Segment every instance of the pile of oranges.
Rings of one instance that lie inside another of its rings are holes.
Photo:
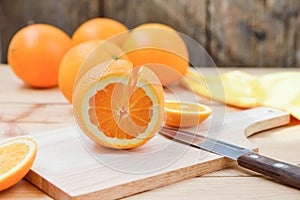
[[[186,74],[189,63],[187,47],[178,33],[170,27],[162,24],[143,24],[129,31],[125,25],[112,19],[104,18],[96,18],[85,22],[77,28],[71,38],[57,27],[46,24],[36,24],[30,25],[18,31],[11,40],[8,51],[8,62],[16,75],[28,85],[37,88],[45,88],[54,87],[58,85],[62,93],[73,106],[75,119],[82,131],[96,143],[109,148],[126,149],[138,147],[151,139],[165,123],[174,126],[189,126],[198,124],[210,114],[210,110],[206,107],[172,102],[165,102],[163,87],[178,81]],[[36,156],[37,144],[32,138],[15,138],[0,143],[0,150],[3,154],[2,162],[6,163],[5,167],[0,173],[0,191],[8,188],[18,182],[29,170]],[[174,117],[170,117],[166,120],[166,114]],[[183,113],[187,114],[184,122]]]
[[[95,18],[85,22],[78,27],[71,37],[58,28],[48,24],[36,24],[30,25],[18,31],[11,40],[8,52],[8,62],[17,76],[30,86],[41,88],[53,87],[58,85],[62,93],[73,106],[74,115],[77,123],[83,132],[98,144],[108,147],[125,149],[139,146],[149,140],[165,123],[172,126],[190,126],[181,119],[186,112],[188,121],[195,116],[195,125],[208,116],[210,112],[202,112],[203,108],[190,112],[183,106],[172,104],[172,109],[165,103],[163,86],[175,83],[185,75],[189,66],[188,51],[184,41],[176,31],[167,25],[155,23],[142,24],[129,31],[125,25],[115,20],[107,18]],[[173,115],[170,117],[166,120],[166,115]]]
[[[8,62],[17,76],[27,84],[34,87],[41,88],[48,88],[58,85],[65,97],[71,102],[76,76],[78,71],[85,72],[89,69],[83,71],[79,70],[92,52],[97,50],[97,57],[102,57],[90,64],[97,64],[110,59],[123,59],[131,61],[134,67],[143,65],[152,69],[159,78],[163,85],[167,85],[175,82],[181,78],[186,72],[188,67],[188,52],[184,42],[176,31],[166,25],[154,23],[150,24],[143,24],[135,28],[131,31],[123,24],[115,20],[107,18],[95,18],[87,21],[82,24],[76,29],[71,37],[58,28],[54,26],[46,24],[35,24],[27,26],[16,33],[10,43],[8,51]]]
[[[8,62],[17,76],[30,86],[41,88],[48,88],[58,85],[62,93],[73,106],[74,116],[82,131],[98,144],[108,147],[125,149],[139,146],[150,140],[165,122],[164,91],[162,87],[176,82],[185,74],[189,65],[187,47],[178,33],[169,26],[157,23],[143,24],[129,31],[127,27],[118,21],[107,18],[95,18],[85,22],[78,27],[71,37],[58,28],[48,24],[36,24],[30,25],[18,31],[11,40],[8,52]]]

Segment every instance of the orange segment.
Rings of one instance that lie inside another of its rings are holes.
[[[210,116],[210,115],[212,111],[208,106],[202,104],[191,102],[185,102],[171,101],[171,100],[165,102],[165,110],[167,117],[166,121],[166,125],[177,127],[189,127],[198,125],[200,123]]]
[[[130,115],[133,120],[137,125],[142,126],[147,126],[151,119],[152,115],[152,109],[153,103],[149,97],[148,97],[143,89],[139,87],[139,88],[136,89],[132,95],[129,101],[130,103],[129,112],[130,110]]]
[[[5,141],[0,144],[0,164],[1,168],[0,169],[0,191],[4,190],[10,187],[15,184],[19,181],[27,174],[31,167],[35,158],[37,149],[37,144],[33,139],[29,138],[21,137],[10,139]]]
[[[163,123],[164,117],[164,92],[161,84],[155,74],[150,70],[146,68],[133,69],[131,62],[123,60],[116,60],[102,63],[88,71],[78,82],[74,92],[74,100],[73,105],[75,117],[82,131],[98,144],[108,147],[125,149],[137,147],[145,143],[157,133]]]
[[[127,90],[125,84],[121,83],[113,83],[106,86],[103,90],[99,90],[90,100],[90,104],[89,113],[91,122],[95,125],[99,125],[98,128],[101,131],[108,137],[122,139],[124,138],[129,139],[136,137],[139,133],[145,130],[147,126],[151,119],[151,116],[148,114],[153,104],[150,98],[146,96],[146,94],[143,89],[139,87],[134,91],[129,100],[129,105],[125,107],[120,107],[117,105],[113,105],[113,101],[111,101],[113,96],[113,92],[117,86],[123,90]],[[131,122],[134,126],[136,123],[136,127],[131,129],[129,134],[126,133],[121,129],[122,125],[125,126],[129,125]],[[142,126],[139,128],[137,127]],[[142,107],[142,109],[139,108]],[[117,124],[120,123],[120,125]]]

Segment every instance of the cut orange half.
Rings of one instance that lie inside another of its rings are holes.
[[[3,141],[0,145],[0,191],[4,190],[10,187],[15,184],[19,181],[27,174],[31,167],[34,161],[36,155],[37,149],[37,145],[35,141],[31,138],[27,137],[18,137]]]
[[[163,88],[159,80],[151,70],[144,67],[134,69],[131,62],[123,60],[111,60],[102,63],[88,71],[79,81],[75,88],[73,99],[73,106],[75,118],[81,130],[93,140],[100,145],[107,147],[123,149],[133,148],[142,145],[152,138],[162,125],[164,118],[164,93]]]
[[[166,101],[165,102],[165,112],[167,117],[166,120],[166,125],[170,126],[179,127],[189,127],[198,125],[200,123],[209,117],[212,111],[208,106],[201,104],[193,102],[181,102],[173,100],[168,100]]]

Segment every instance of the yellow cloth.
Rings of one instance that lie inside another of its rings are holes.
[[[185,78],[181,82],[183,86],[205,97],[220,101],[229,105],[245,108],[250,108],[258,106],[268,106],[277,108],[288,112],[300,121],[300,72],[284,72],[272,73],[261,76],[255,76],[245,72],[236,70],[227,72],[220,75],[208,75],[204,76],[192,69],[189,69]]]

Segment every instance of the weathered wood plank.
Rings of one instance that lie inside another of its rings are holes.
[[[267,47],[274,50],[270,56],[273,63],[279,63],[280,66],[287,67],[292,67],[297,66],[296,55],[297,51],[296,46],[297,39],[296,35],[300,28],[300,24],[298,20],[300,19],[300,0],[288,0],[284,1],[276,0],[266,0],[266,8],[265,8],[268,12],[269,22],[270,25],[268,29],[274,30],[269,32],[271,33],[275,30],[279,33],[279,35],[275,35],[273,39],[276,43],[272,46]],[[269,55],[265,53],[265,57],[268,57]]]
[[[300,0],[250,0],[246,1],[234,0],[153,0],[133,0],[129,1],[119,0],[93,0],[89,1],[83,0],[76,0],[72,1],[62,0],[45,1],[31,0],[24,1],[20,0],[11,1],[7,0],[2,0],[0,3],[0,35],[1,39],[0,43],[1,51],[0,61],[5,62],[7,47],[12,35],[20,28],[29,23],[37,22],[54,24],[71,35],[74,30],[80,23],[93,17],[102,16],[109,17],[121,21],[131,29],[142,23],[153,22],[164,23],[173,27],[178,31],[194,39],[207,49],[218,66],[228,66],[241,67],[245,66],[260,67],[300,67]],[[197,55],[197,50],[192,50],[191,55]]]
[[[157,0],[133,0],[129,1],[117,0],[112,1],[104,0],[104,16],[116,19],[124,23],[131,29],[143,23],[162,23],[170,26],[180,33],[186,41],[188,45],[190,60],[193,66],[199,66],[212,65],[206,61],[207,54],[202,49],[206,47],[207,36],[206,29],[206,0],[188,0],[184,1],[180,0],[163,0],[165,1]],[[198,43],[200,45],[193,45]]]
[[[104,16],[111,17],[120,20],[131,28],[139,24],[149,22],[158,22],[165,23],[173,27],[177,30],[191,37],[203,45],[212,56],[218,66],[250,66],[259,67],[263,66],[272,67],[292,67],[299,66],[300,58],[299,54],[300,46],[298,38],[300,28],[299,19],[300,1],[296,0],[251,0],[247,1],[231,0],[224,1],[220,0],[201,1],[189,0],[185,1],[177,0],[154,1],[150,0],[141,1],[137,0],[127,1],[118,0],[114,1],[104,0]]]
[[[1,37],[2,51],[2,62],[7,62],[7,54],[6,54],[8,45],[14,33],[21,28],[28,24],[35,23],[45,23],[52,24],[60,28],[70,35],[72,34],[75,29],[83,22],[88,19],[99,15],[99,0],[71,0],[73,1],[65,0],[37,1],[38,0],[16,0],[12,1],[8,0],[0,0],[0,24],[2,33]]]
[[[168,25],[174,28],[178,31],[196,39],[202,44],[205,45],[206,39],[205,35],[206,19],[206,0],[163,0],[165,1],[157,0],[133,0],[129,1],[117,0],[112,1],[110,0],[104,0],[104,15],[118,20],[126,24],[129,28],[133,28],[138,25],[144,23],[149,23],[154,22],[163,23]]]
[[[247,1],[231,0],[224,1],[218,0],[211,0],[209,6],[210,21],[208,26],[211,36],[210,47],[212,55],[219,65],[228,66],[258,66],[287,67],[294,67],[296,64],[295,58],[296,54],[295,43],[296,33],[299,29],[299,22],[297,25],[296,21],[298,18],[300,7],[300,1],[296,0],[289,0],[285,1],[277,0],[251,0]]]

